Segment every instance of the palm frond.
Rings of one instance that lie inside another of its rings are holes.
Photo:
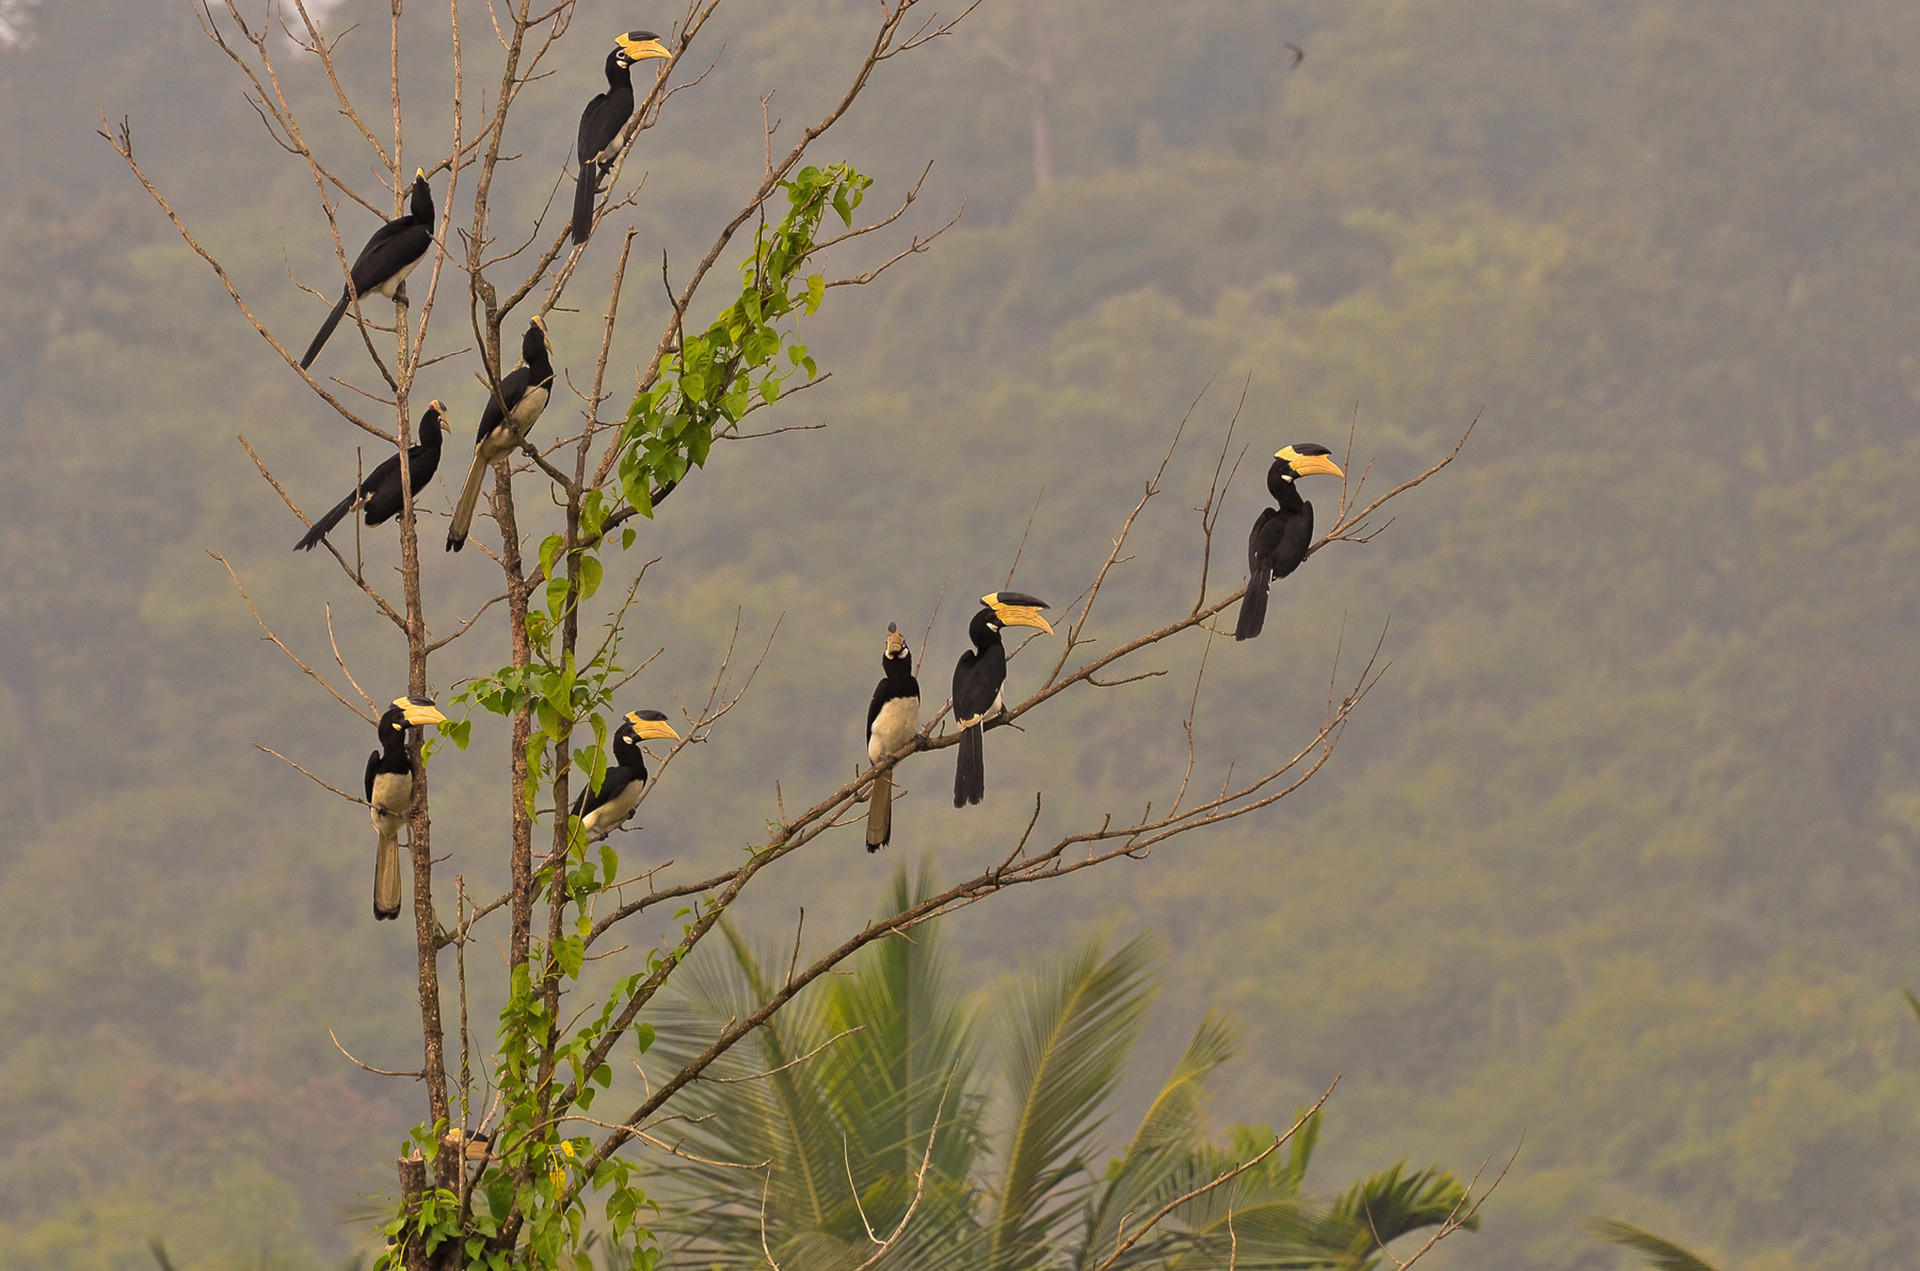
[[[1466,1186],[1449,1171],[1436,1167],[1405,1174],[1402,1162],[1355,1185],[1335,1201],[1327,1217],[1324,1243],[1331,1249],[1344,1242],[1350,1265],[1357,1269],[1372,1266],[1378,1252],[1400,1236],[1453,1221],[1468,1229],[1478,1230],[1479,1218],[1466,1215],[1471,1205]]]
[[[980,1035],[945,951],[938,923],[927,923],[882,942],[856,963],[851,974],[825,985],[824,1011],[828,1029],[846,1039],[821,1058],[821,1083],[848,1104],[842,1118],[852,1131],[851,1156],[867,1168],[861,1183],[881,1177],[913,1177],[925,1157],[928,1135],[938,1117],[931,1169],[945,1178],[967,1178],[984,1149],[978,1125]],[[901,912],[937,890],[935,881],[925,865],[911,882],[904,868],[896,869],[881,919]]]
[[[1637,1252],[1657,1271],[1716,1271],[1713,1267],[1699,1256],[1653,1233],[1618,1220],[1602,1218],[1589,1219],[1588,1226],[1602,1241]]]
[[[752,1249],[758,1254],[760,1213],[764,1205],[770,1235],[783,1223],[801,1227],[824,1227],[851,1197],[840,1158],[843,1133],[833,1101],[819,1089],[810,1063],[794,1063],[831,1040],[818,995],[803,994],[709,1071],[727,1084],[696,1082],[685,1089],[668,1110],[682,1119],[665,1124],[655,1137],[682,1154],[663,1161],[665,1191],[682,1200],[661,1217],[660,1228],[701,1245],[730,1238],[740,1213],[752,1215]],[[755,955],[730,924],[722,923],[726,944],[700,951],[675,978],[676,996],[652,1015],[659,1036],[648,1059],[663,1070],[677,1069],[703,1050],[727,1025],[757,1009],[771,990],[764,959]]]
[[[907,938],[889,940],[862,953],[845,976],[822,981],[804,993],[723,1062],[722,1081],[694,1083],[668,1109],[686,1119],[672,1126],[689,1158],[667,1159],[661,1193],[667,1204],[655,1227],[672,1238],[665,1266],[763,1267],[762,1236],[782,1266],[856,1267],[875,1252],[869,1232],[890,1233],[913,1206],[912,1222],[885,1262],[890,1268],[930,1264],[973,1230],[973,1170],[983,1150],[979,1122],[984,1099],[978,1088],[976,1030],[942,952],[936,924],[923,924]],[[720,1030],[777,992],[782,953],[755,954],[732,928],[725,928],[726,951],[697,957],[676,979],[677,996],[658,1016],[655,1054],[664,1065],[684,1064]],[[888,915],[932,892],[933,880],[924,872],[910,885],[903,871],[895,875]],[[922,1161],[929,1161],[926,1185],[915,1187]]]
[[[994,1193],[982,1266],[987,1271],[1013,1271],[1037,1264],[1053,1244],[1055,1232],[1069,1216],[1074,1183],[1084,1186],[1088,1168],[1080,1153],[1100,1122],[1103,1103],[1115,1087],[1156,990],[1153,975],[1158,957],[1156,942],[1143,935],[1103,958],[1104,939],[1090,939],[1061,957],[1023,971],[1003,987],[993,1016],[1011,1117],[999,1186]]]
[[[1150,1105],[1125,1153],[1110,1165],[1105,1182],[1088,1207],[1073,1265],[1084,1269],[1098,1264],[1102,1251],[1116,1247],[1122,1239],[1121,1228],[1130,1218],[1136,1224],[1184,1191],[1170,1184],[1199,1146],[1205,1127],[1209,1079],[1237,1050],[1237,1031],[1224,1016],[1211,1011],[1203,1020],[1170,1077]]]

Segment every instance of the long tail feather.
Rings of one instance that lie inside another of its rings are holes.
[[[488,465],[483,455],[477,450],[465,483],[450,526],[446,547],[448,551],[459,552],[463,548],[468,535],[472,518],[479,498],[484,475]]]
[[[572,239],[575,244],[583,244],[588,241],[592,228],[594,210],[598,192],[599,164],[591,161],[583,161],[580,165],[572,216]]]
[[[955,782],[954,804],[956,808],[980,803],[984,794],[984,757],[982,728],[976,725],[963,732],[958,748]]]
[[[296,543],[294,549],[310,551],[338,525],[352,509],[359,496],[357,489],[313,523],[307,534]]]
[[[876,777],[870,792],[870,802],[866,836],[867,851],[873,852],[889,843],[891,827],[891,798],[892,774],[890,769]]]
[[[402,883],[399,861],[398,822],[380,826],[373,895],[373,907],[376,920],[397,920],[402,902]]]
[[[1269,572],[1263,565],[1254,570],[1239,609],[1235,632],[1235,641],[1243,641],[1258,637],[1263,629],[1267,608],[1269,585]]]
[[[331,336],[347,310],[350,302],[350,291],[344,288],[342,296],[320,328],[302,359],[300,365],[304,369],[309,368]]]

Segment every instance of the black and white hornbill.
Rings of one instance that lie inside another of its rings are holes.
[[[381,748],[369,754],[365,774],[365,793],[378,839],[373,896],[375,920],[397,919],[402,903],[402,882],[399,858],[399,832],[409,819],[413,794],[414,774],[407,742],[409,728],[447,722],[430,699],[401,696],[380,718],[377,725]]]
[[[314,522],[306,535],[295,544],[294,550],[311,550],[350,513],[357,503],[364,503],[364,523],[370,527],[377,526],[399,515],[402,508],[400,460],[397,454],[381,462],[356,489]],[[430,403],[418,422],[418,441],[408,448],[408,466],[413,494],[417,496],[432,478],[440,463],[445,406],[436,399]]]
[[[1028,626],[1053,635],[1051,625],[1038,613],[1047,603],[1032,596],[1013,592],[997,592],[982,597],[982,607],[971,620],[969,634],[974,647],[961,655],[953,674],[952,705],[956,726],[962,730],[956,767],[954,807],[980,803],[984,793],[983,731],[985,722],[1002,711],[1002,689],[1006,676],[1006,656],[1000,633],[1007,626]]]
[[[667,722],[667,716],[657,711],[642,710],[627,713],[612,742],[613,763],[607,768],[599,788],[583,790],[573,809],[573,815],[580,817],[589,840],[601,840],[622,826],[634,812],[647,780],[645,754],[640,745],[643,740],[662,739],[679,740],[679,735]]]
[[[672,58],[672,53],[652,31],[631,31],[617,37],[604,65],[608,89],[592,98],[581,115],[577,137],[578,176],[572,219],[572,237],[574,244],[586,244],[591,232],[599,185],[610,170],[624,130],[635,108],[635,98],[630,68],[638,60]]]
[[[919,728],[919,687],[912,670],[912,654],[895,623],[890,623],[882,664],[884,676],[876,686],[867,717],[867,751],[870,762],[875,764],[908,745]],[[892,769],[877,775],[871,788],[866,837],[867,851],[874,852],[891,840]]]
[[[490,396],[478,427],[475,455],[453,515],[446,544],[447,551],[459,552],[465,544],[485,473],[495,459],[515,448],[540,416],[548,401],[555,378],[544,320],[536,314],[523,336],[522,362],[500,380],[498,393]]]
[[[1313,506],[1302,498],[1295,486],[1296,478],[1322,473],[1344,478],[1344,472],[1331,460],[1328,448],[1312,443],[1296,443],[1277,451],[1267,477],[1268,490],[1279,507],[1263,509],[1252,528],[1248,543],[1249,582],[1240,606],[1235,633],[1236,642],[1258,637],[1264,625],[1270,580],[1288,577],[1304,560],[1313,540]]]
[[[377,294],[393,297],[431,247],[435,208],[424,170],[417,170],[411,189],[409,214],[387,222],[374,232],[353,262],[349,272],[350,282],[314,338],[300,363],[302,369],[310,367],[347,311],[353,298]]]

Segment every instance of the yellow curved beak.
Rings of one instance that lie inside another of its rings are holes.
[[[639,41],[630,40],[627,36],[623,35],[616,38],[616,42],[630,60],[639,61],[649,59],[670,59],[673,53],[656,38]]]
[[[680,740],[679,734],[666,721],[645,719],[636,712],[630,712],[624,717],[633,727],[637,737],[642,740],[665,739]]]
[[[998,592],[982,598],[984,604],[993,609],[1002,626],[1024,626],[1037,629],[1050,635],[1055,631],[1039,611],[1039,606],[1007,603],[999,599]]]
[[[1344,479],[1346,473],[1327,455],[1301,455],[1290,445],[1275,453],[1275,458],[1287,461],[1297,476],[1321,474],[1333,475]]]

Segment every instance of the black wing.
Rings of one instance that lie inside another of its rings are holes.
[[[370,526],[377,526],[398,515],[402,507],[398,461],[396,457],[382,463],[365,485],[368,500],[365,511],[365,523]],[[441,450],[439,446],[416,445],[409,448],[408,458],[413,491],[417,496],[437,471]]]
[[[1313,528],[1312,505],[1306,502],[1298,513],[1287,516],[1276,547],[1271,556],[1272,571],[1275,578],[1284,578],[1291,574],[1305,559],[1312,542]]]
[[[583,168],[600,161],[615,142],[633,112],[634,91],[629,85],[615,87],[594,97],[582,113],[577,136],[577,157]]]
[[[866,719],[866,739],[870,744],[873,725],[882,707],[889,698],[888,692],[890,684],[888,680],[884,678],[879,681],[874,692]]]
[[[1281,514],[1275,508],[1266,508],[1258,516],[1249,534],[1248,545],[1248,578],[1264,578],[1269,575],[1271,554],[1278,541],[1278,528],[1272,524]]]
[[[381,757],[381,753],[378,749],[370,753],[366,768],[364,781],[365,797],[370,805],[373,799],[373,787],[378,763]]]
[[[523,364],[514,368],[501,380],[499,393],[490,397],[485,407],[476,435],[476,447],[493,432],[503,426],[506,415],[527,391],[531,378],[531,370]]]
[[[582,817],[619,795],[632,781],[635,774],[624,766],[615,765],[608,769],[601,787],[598,791],[583,791],[573,810],[574,815]]]
[[[431,244],[431,231],[428,226],[414,223],[410,216],[388,222],[375,232],[354,262],[350,273],[355,293],[364,296],[390,279],[425,253]]]
[[[1005,662],[982,657],[977,650],[970,649],[963,653],[956,667],[952,691],[954,715],[956,722],[977,717],[990,709],[1005,679]]]

